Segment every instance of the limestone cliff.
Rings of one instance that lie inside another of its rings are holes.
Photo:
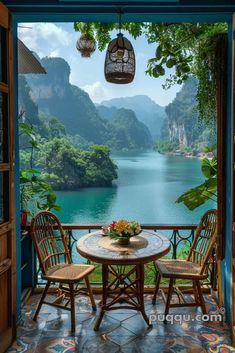
[[[147,127],[137,119],[135,113],[125,112],[120,111],[115,117],[115,121],[110,121],[101,114],[86,92],[77,86],[71,84],[69,80],[70,72],[70,67],[64,59],[60,58],[49,58],[47,57],[40,60],[47,73],[46,75],[28,75],[27,80],[29,84],[32,100],[37,104],[39,111],[44,113],[48,117],[56,117],[65,127],[66,133],[72,136],[78,135],[84,139],[90,144],[94,143],[99,144],[106,144],[112,148],[117,149],[150,148],[152,145],[151,135]],[[132,131],[137,132],[134,138]],[[128,119],[129,114],[133,119]],[[132,126],[128,123],[132,120]]]
[[[165,125],[165,129],[168,129],[168,133],[170,141],[175,141],[181,145],[186,146],[191,146],[199,137],[202,131],[202,127],[199,122],[198,115],[196,108],[196,99],[197,83],[195,78],[190,78],[182,87],[182,88],[177,94],[174,100],[166,107],[167,121]]]

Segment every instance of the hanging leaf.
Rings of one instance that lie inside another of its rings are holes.
[[[154,72],[157,74],[155,75],[162,76],[165,74],[165,70],[162,65],[158,64],[160,65],[156,65],[154,69]]]
[[[156,50],[156,51],[155,55],[157,60],[160,60],[162,55],[162,47],[159,45]]]
[[[176,60],[171,58],[166,61],[166,66],[169,68],[171,68],[176,65]]]
[[[187,191],[180,196],[176,201],[176,203],[180,203],[183,202],[190,210],[194,210],[196,208],[200,206],[209,200],[214,198],[215,196],[216,198],[217,188],[217,179],[215,178],[210,178],[200,185]]]
[[[205,177],[209,178],[214,176],[217,175],[217,160],[218,159],[214,158],[211,160],[204,158],[202,161],[201,165],[201,169]]]

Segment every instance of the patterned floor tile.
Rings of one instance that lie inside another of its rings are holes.
[[[233,353],[235,352],[235,348],[232,347],[227,345],[221,344],[223,345],[216,346],[218,347],[209,348],[208,353],[229,353],[233,352]]]
[[[28,353],[34,352],[35,349],[37,345],[37,341],[32,340],[22,336],[21,338],[17,338],[13,343],[11,347],[7,350],[7,353],[12,353],[19,352],[23,353],[27,352]]]
[[[235,349],[230,346],[230,330],[228,325],[217,322],[204,322],[196,319],[196,315],[201,314],[200,308],[177,308],[171,309],[170,314],[179,314],[190,315],[190,320],[184,320],[180,322],[174,318],[173,322],[169,321],[166,325],[157,315],[164,313],[164,303],[159,295],[157,304],[153,306],[149,295],[145,297],[146,312],[152,319],[155,314],[156,318],[151,327],[147,326],[140,313],[132,310],[120,309],[105,313],[99,332],[94,332],[94,325],[100,309],[99,305],[96,313],[92,312],[91,304],[88,298],[84,296],[76,299],[76,331],[72,334],[70,330],[70,313],[45,305],[44,304],[36,322],[32,320],[40,295],[33,295],[22,311],[22,317],[18,324],[17,339],[6,353],[26,352],[31,353],[68,353],[72,352],[91,353],[193,353],[235,353]],[[206,303],[209,313],[216,313],[216,306],[211,296],[206,296]],[[49,294],[49,300],[53,300],[54,296]],[[101,297],[96,297],[97,305]]]
[[[80,347],[78,351],[78,352],[85,353],[115,353],[119,352],[119,346],[117,345],[113,342],[111,342],[104,337],[97,337],[97,339],[95,340],[89,338],[91,337],[87,337],[83,342]]]
[[[102,321],[99,330],[99,332],[103,333],[104,332],[108,332],[113,330],[120,326],[120,322],[116,317],[112,317],[107,315]],[[96,317],[88,322],[86,323],[88,324],[83,326],[88,328],[93,331],[94,331],[94,326],[96,321]]]
[[[134,316],[137,315],[137,312],[133,310],[119,309],[118,309],[114,311],[110,311],[106,313],[106,316],[108,316],[116,319],[120,321],[126,320],[126,319]]]
[[[149,326],[146,323],[143,319],[141,314],[138,314],[136,315],[126,319],[121,322],[121,326],[127,329],[132,332],[136,335],[145,335],[148,330],[150,330]]]
[[[67,352],[73,353],[78,352],[78,347],[77,340],[73,337],[54,337],[52,338],[43,338],[39,341],[34,353],[69,353]]]
[[[137,337],[137,335],[125,328],[121,326],[107,334],[107,338],[111,341],[121,346],[126,344],[136,339]]]
[[[155,336],[139,338],[134,341],[134,346],[138,348],[137,352],[142,353],[151,353],[155,352],[168,353],[206,353],[206,351],[201,345],[199,341],[193,340],[187,337],[171,336],[173,335],[164,336],[160,336]],[[132,345],[132,341],[131,344],[125,345],[127,346],[122,347],[122,351],[126,353],[129,350],[131,353]]]

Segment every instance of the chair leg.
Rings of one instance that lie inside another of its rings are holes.
[[[93,294],[90,284],[88,277],[86,277],[84,278],[87,288],[88,292],[91,302],[92,306],[92,310],[95,311],[97,310],[96,305]]]
[[[198,295],[198,291],[196,281],[193,280],[193,284],[192,288],[193,286],[193,290],[195,301],[195,303],[198,305],[200,305],[200,300]]]
[[[45,287],[40,300],[35,313],[33,317],[33,319],[35,322],[39,313],[44,300],[51,283],[50,281],[47,281],[47,283]]]
[[[71,331],[74,332],[75,330],[75,299],[74,290],[74,286],[73,284],[69,284],[70,293],[70,297],[71,313]]]
[[[156,283],[154,293],[152,300],[152,304],[155,305],[156,303],[156,299],[159,289],[161,279],[161,275],[159,271],[158,272],[156,278]]]
[[[207,312],[204,299],[203,296],[201,288],[200,283],[199,281],[196,281],[196,284],[198,293],[199,301],[199,305],[201,306],[203,314],[207,314]]]
[[[171,278],[170,279],[169,285],[167,298],[165,310],[165,318],[166,316],[169,312],[170,304],[173,291],[174,280],[175,279]],[[165,321],[166,323],[166,318]]]

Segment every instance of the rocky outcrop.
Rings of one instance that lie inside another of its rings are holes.
[[[162,128],[163,122],[166,117],[165,108],[159,105],[155,102],[149,97],[145,95],[135,95],[137,96],[116,98],[106,101],[102,102],[101,110],[102,108],[105,115],[105,107],[114,108],[121,108],[130,109],[135,112],[137,119],[141,122],[145,124],[148,128],[151,134],[153,141],[156,141],[160,139],[160,133]]]
[[[184,124],[177,124],[177,122],[173,120],[170,124],[169,122],[169,133],[170,141],[177,141],[180,145],[184,145],[187,146],[188,144],[187,135],[186,133]]]
[[[133,111],[125,112],[119,111],[115,109],[115,119],[111,121],[100,114],[97,108],[85,91],[76,86],[71,84],[69,80],[70,72],[70,68],[67,62],[61,58],[43,58],[41,62],[47,73],[46,75],[31,75],[27,76],[27,81],[29,82],[31,98],[34,100],[39,109],[47,118],[56,117],[64,126],[67,134],[73,136],[78,135],[84,139],[90,144],[106,144],[110,147],[116,149],[124,148],[127,149],[141,148],[145,149],[152,146],[152,142],[151,135],[147,127],[137,119],[136,115]],[[133,130],[138,134],[134,137]],[[132,122],[131,129],[129,123]]]
[[[201,127],[198,120],[198,114],[196,110],[196,100],[197,82],[195,78],[190,78],[183,86],[181,90],[177,94],[173,102],[169,104],[166,108],[167,120],[167,124],[165,124],[165,129],[168,129],[169,137],[170,141],[175,141],[181,145],[187,146],[191,146],[195,140],[197,140],[201,132]]]

